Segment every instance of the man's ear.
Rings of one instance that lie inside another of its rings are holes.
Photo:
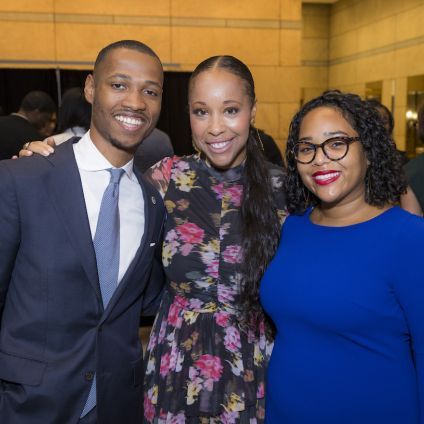
[[[84,91],[85,97],[88,103],[93,104],[94,95],[95,89],[94,78],[92,74],[89,74],[86,79],[85,84]]]

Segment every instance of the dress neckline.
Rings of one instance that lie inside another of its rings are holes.
[[[308,209],[305,214],[305,217],[308,224],[309,225],[314,228],[329,231],[345,230],[357,228],[371,224],[377,221],[385,219],[386,217],[390,215],[397,210],[400,209],[399,206],[393,206],[379,214],[365,221],[353,224],[340,226],[333,226],[317,224],[312,221],[310,216],[312,212],[313,208]]]
[[[209,173],[214,178],[221,182],[231,182],[241,180],[245,166],[244,163],[235,167],[224,170],[219,170],[208,164],[206,160],[199,155],[195,155],[198,162],[202,169]]]

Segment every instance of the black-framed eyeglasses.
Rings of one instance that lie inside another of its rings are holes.
[[[292,150],[292,152],[297,162],[304,164],[309,164],[315,159],[317,150],[320,147],[327,158],[333,161],[337,161],[343,159],[348,153],[350,144],[361,139],[358,137],[338,136],[330,138],[319,144],[314,144],[307,141],[300,141],[296,142]]]

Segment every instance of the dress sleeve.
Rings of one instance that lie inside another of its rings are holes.
[[[147,170],[144,174],[144,176],[159,192],[163,198],[164,198],[168,188],[171,176],[171,173],[174,162],[177,157],[173,156],[174,157],[167,157],[158,162]]]
[[[417,376],[419,396],[420,412],[420,424],[424,424],[424,280],[422,272],[422,258],[424,243],[424,219],[417,217],[412,217],[414,225],[408,226],[401,223],[399,231],[403,233],[401,242],[396,249],[399,254],[396,260],[396,265],[397,270],[394,285],[395,292],[405,317],[408,326],[411,348]]]

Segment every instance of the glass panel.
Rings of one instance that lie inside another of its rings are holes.
[[[416,76],[408,77],[407,82],[407,100],[406,123],[406,149],[409,157],[413,157],[418,154],[424,153],[424,139],[420,138],[418,131],[418,112],[421,106],[424,105],[424,75],[418,75]]]
[[[365,84],[365,98],[368,99],[373,99],[378,100],[381,104],[382,96],[383,82],[381,81],[375,81],[373,82],[369,82]]]

